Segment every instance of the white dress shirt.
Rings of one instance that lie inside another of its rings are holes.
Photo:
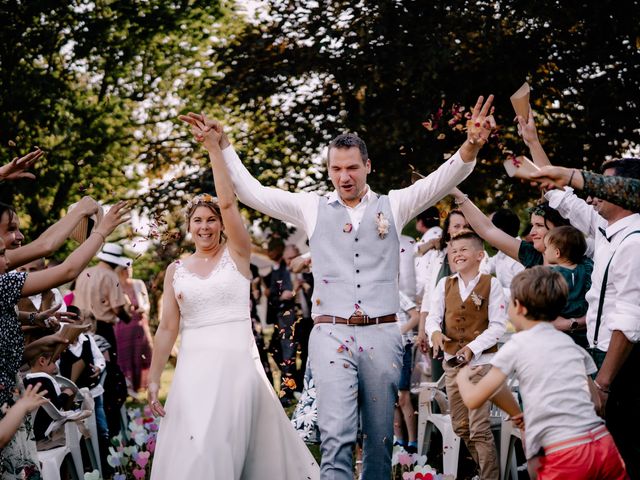
[[[438,282],[438,278],[446,257],[447,251],[447,247],[443,250],[434,250],[430,251],[431,257],[427,266],[426,280],[424,285],[420,311],[423,312],[428,312],[431,304],[433,294]],[[482,273],[489,274],[488,254],[484,250],[484,256],[481,262],[479,270]]]
[[[75,343],[68,346],[68,348],[71,353],[77,357],[80,357],[82,353],[82,346],[85,341],[89,341],[93,358],[93,365],[98,368],[99,368],[102,373],[106,367],[106,361],[104,356],[98,347],[94,339],[92,334],[87,334],[81,333]],[[99,383],[89,391],[94,399],[104,393],[104,389],[103,384]],[[86,366],[85,368],[90,368],[90,366]]]
[[[443,230],[439,227],[431,227],[423,235],[420,241],[415,244],[415,257],[414,261],[416,281],[416,294],[418,298],[422,298],[424,291],[424,287],[428,277],[428,267],[435,253],[435,249],[430,250],[421,255],[418,254],[418,248],[431,240],[442,237]]]
[[[585,297],[589,305],[586,318],[587,326],[587,337],[591,346],[594,346],[594,338],[600,293],[605,270],[608,263],[612,259],[609,269],[597,346],[602,351],[607,351],[613,330],[620,330],[630,342],[640,342],[640,254],[640,234],[634,234],[622,241],[631,231],[640,230],[640,214],[632,214],[610,225],[588,204],[574,194],[572,189],[567,188],[563,191],[553,190],[545,194],[551,207],[555,209],[574,226],[591,238],[595,239],[594,266],[592,274],[592,285]]]
[[[313,235],[317,219],[320,195],[309,192],[289,192],[278,188],[266,187],[253,177],[244,166],[233,148],[229,146],[222,152],[238,197],[241,202],[272,217],[288,222],[299,228],[303,229],[309,238]],[[390,191],[388,195],[397,233],[399,237],[403,228],[413,217],[445,196],[471,173],[475,165],[475,161],[466,163],[462,161],[458,151],[450,159],[425,178],[404,189]],[[367,185],[367,192],[356,207],[345,206],[354,228],[358,228],[368,204],[375,195]],[[333,191],[328,194],[329,202],[339,202],[344,205],[337,192]]]
[[[400,310],[397,314],[398,322],[398,326],[401,331],[404,325],[410,321],[410,316],[409,311],[417,307],[412,298],[411,298],[401,291],[399,293]],[[402,334],[403,344],[406,344],[413,341],[414,335],[414,331],[409,331],[406,333]]]
[[[505,333],[507,320],[506,306],[501,285],[496,278],[492,277],[488,306],[489,323],[487,328],[467,345],[474,355],[469,365],[483,365],[489,363],[495,354],[482,352],[496,345]],[[429,313],[426,320],[425,331],[431,343],[432,335],[437,331],[442,332],[442,325],[444,321],[445,307],[445,285],[447,277],[440,280],[432,297]],[[480,280],[481,272],[466,285],[456,272],[458,286],[461,299],[465,302]],[[454,356],[444,352],[446,361]]]
[[[501,284],[506,303],[510,300],[511,296],[510,291],[511,284],[513,277],[525,269],[523,265],[501,251],[498,251],[498,253],[492,257],[489,257],[487,261],[487,265],[489,269],[489,273],[495,276]]]
[[[400,291],[409,297],[414,303],[416,300],[416,274],[414,261],[413,250],[416,241],[410,237],[405,235],[400,235],[400,250],[399,273],[399,287]]]

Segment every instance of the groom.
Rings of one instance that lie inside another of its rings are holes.
[[[405,224],[419,213],[446,195],[473,171],[476,156],[495,125],[489,111],[493,99],[491,95],[486,102],[480,96],[474,108],[466,140],[458,152],[429,176],[404,189],[390,191],[388,195],[373,193],[366,183],[371,166],[365,142],[353,134],[338,135],[329,145],[327,166],[335,191],[323,196],[307,192],[294,193],[262,186],[246,169],[224,135],[221,140],[221,146],[238,198],[248,206],[303,229],[309,237],[315,286],[312,309],[315,324],[309,340],[309,356],[317,389],[318,423],[321,434],[321,478],[327,480],[353,480],[352,460],[359,424],[363,435],[363,478],[367,480],[390,479],[394,410],[401,367],[403,346],[395,314],[399,309],[398,285],[399,251],[399,236]],[[208,128],[222,128],[216,121],[205,125],[203,116],[191,113],[180,118],[193,125],[195,132]]]

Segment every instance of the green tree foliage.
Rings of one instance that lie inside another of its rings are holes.
[[[218,54],[216,74],[225,76],[204,90],[207,105],[222,105],[245,123],[230,126],[248,167],[266,183],[293,185],[311,164],[315,179],[314,160],[329,139],[342,131],[356,131],[367,141],[375,172],[369,181],[374,189],[384,190],[408,184],[410,165],[429,173],[462,143],[464,134],[447,126],[453,104],[472,105],[479,94],[495,93],[496,117],[501,127],[498,137],[482,152],[477,171],[463,187],[476,198],[495,196],[498,202],[522,203],[537,192],[506,179],[501,164],[505,149],[521,154],[527,150],[516,135],[509,97],[526,79],[533,86],[532,99],[543,141],[553,162],[595,169],[607,155],[620,155],[639,140],[640,42],[638,31],[640,9],[637,1],[565,2],[546,0],[531,3],[521,0],[494,1],[454,0],[428,3],[413,0],[351,1],[318,2],[289,0],[268,2],[267,15],[247,26]],[[437,128],[427,132],[420,124],[437,115],[440,108],[444,108]]]
[[[87,193],[106,202],[127,195],[143,174],[174,161],[165,145],[171,141],[165,122],[176,114],[176,94],[180,82],[186,82],[197,73],[201,45],[206,44],[207,32],[221,14],[218,2],[191,0],[176,1],[110,0],[89,1],[85,0],[33,2],[3,0],[0,4],[0,14],[4,20],[0,40],[0,156],[5,159],[24,153],[37,145],[48,152],[45,160],[38,163],[35,187],[22,182],[2,186],[2,200],[14,203],[25,220],[29,220],[31,233],[36,235],[57,219],[66,206]]]

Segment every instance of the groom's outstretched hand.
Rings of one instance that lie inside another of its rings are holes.
[[[467,139],[461,148],[461,156],[464,162],[470,162],[474,160],[481,148],[489,139],[496,126],[495,120],[492,115],[493,111],[492,105],[494,97],[493,95],[489,95],[485,102],[483,96],[478,97],[477,101],[473,109],[471,118],[467,123]]]
[[[224,131],[222,123],[214,119],[210,119],[203,113],[199,114],[190,112],[186,115],[180,115],[178,119],[192,126],[192,132],[196,138],[196,141],[203,142],[207,133],[213,130],[219,135],[218,142],[220,148],[223,149],[229,146],[230,143]]]

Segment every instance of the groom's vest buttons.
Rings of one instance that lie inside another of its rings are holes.
[[[314,288],[312,314],[317,315],[332,315],[348,319],[358,308],[371,317],[378,317],[395,313],[399,310],[398,285],[399,254],[400,250],[399,241],[388,196],[373,196],[367,206],[357,230],[345,231],[344,226],[351,223],[346,207],[337,201],[329,203],[327,197],[320,198],[318,209],[318,218],[310,243],[313,262]],[[386,217],[389,223],[388,233],[381,237],[378,232],[378,216]]]

